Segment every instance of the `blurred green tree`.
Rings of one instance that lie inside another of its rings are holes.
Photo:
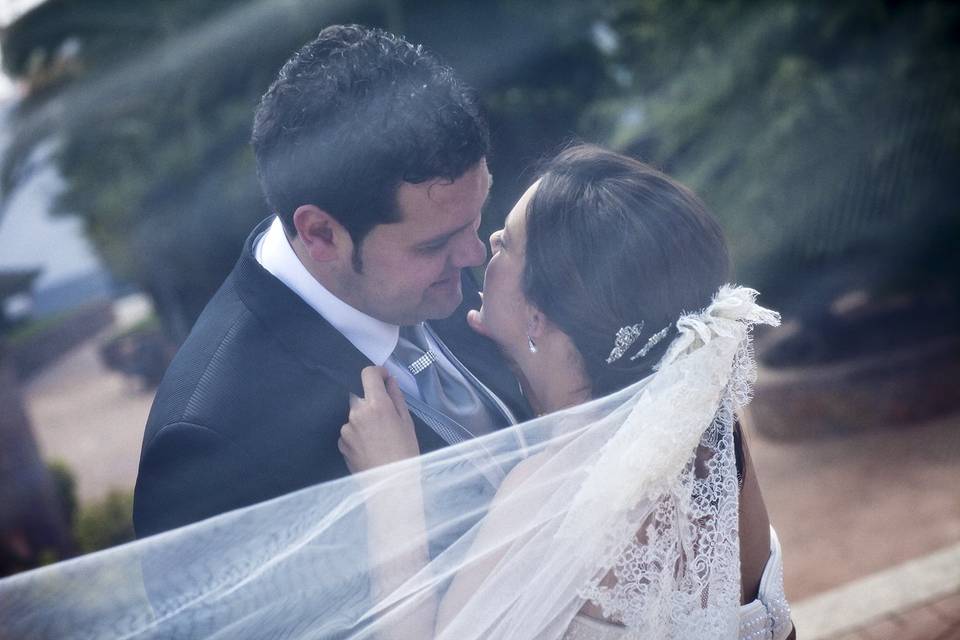
[[[67,181],[57,208],[82,217],[87,233],[116,276],[139,285],[152,296],[168,333],[180,340],[233,264],[248,230],[268,213],[260,195],[248,142],[253,109],[288,55],[327,25],[336,22],[359,22],[397,30],[437,51],[489,100],[495,152],[490,164],[498,178],[492,200],[489,231],[497,226],[520,189],[522,168],[574,132],[579,115],[604,81],[600,56],[579,27],[579,10],[543,14],[533,0],[507,0],[491,3],[383,0],[321,3],[305,0],[236,3],[225,0],[157,0],[132,4],[118,0],[50,0],[13,23],[2,35],[4,65],[9,74],[27,81],[30,92],[17,111],[17,135],[6,155],[2,181],[8,194],[36,163],[39,151],[47,150]]]
[[[960,10],[955,3],[932,0],[911,3],[882,0],[829,1],[783,0],[767,2],[684,0],[636,0],[607,3],[607,25],[617,41],[608,58],[621,85],[593,105],[583,117],[582,130],[666,169],[699,192],[723,220],[741,278],[769,293],[768,302],[807,317],[821,313],[838,294],[858,287],[875,296],[932,290],[956,303],[960,289],[955,249],[960,239],[957,174],[960,167]]]
[[[60,478],[54,475],[43,462],[25,407],[21,386],[10,358],[4,356],[5,345],[0,342],[0,441],[3,445],[0,449],[0,578],[33,567],[47,558],[64,558],[71,550],[66,510],[60,499]]]
[[[4,30],[4,67],[32,87],[17,114],[17,135],[7,154],[2,177],[8,190],[27,174],[40,152],[48,148],[68,183],[60,199],[61,211],[79,214],[113,272],[150,292],[169,333],[180,339],[236,258],[243,237],[265,213],[247,141],[254,107],[285,58],[328,23],[352,21],[388,27],[435,49],[481,92],[489,108],[494,145],[491,166],[496,179],[484,231],[495,229],[529,178],[529,166],[573,136],[604,141],[674,173],[705,197],[727,229],[740,279],[765,290],[768,302],[801,315],[820,316],[835,296],[854,287],[879,295],[893,291],[937,290],[955,302],[960,287],[953,255],[960,233],[955,204],[960,140],[958,69],[960,10],[947,1],[844,0],[840,1],[583,0],[545,8],[535,1],[395,0],[240,2],[210,0],[125,3],[118,0],[49,0]]]
[[[132,515],[133,511],[133,496],[131,492],[112,491],[101,500],[81,509],[75,523],[73,532],[79,553],[89,553],[129,542],[135,539]]]
[[[6,156],[3,176],[7,194],[28,174],[38,147],[53,147],[52,158],[67,182],[59,197],[58,211],[80,215],[90,238],[116,276],[139,285],[153,297],[170,333],[180,339],[230,266],[247,231],[265,212],[259,199],[252,158],[246,146],[253,105],[290,48],[283,37],[266,37],[257,29],[259,21],[274,22],[285,38],[308,37],[296,6],[241,6],[220,0],[127,3],[114,0],[49,0],[7,28],[2,42],[6,72],[27,82],[30,92],[17,111],[17,134]]]

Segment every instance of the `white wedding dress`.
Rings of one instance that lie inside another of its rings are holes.
[[[68,639],[269,638],[296,640],[324,638],[439,638],[452,640],[614,638],[699,639],[782,638],[789,629],[776,536],[758,601],[741,608],[737,476],[732,434],[736,412],[748,402],[754,370],[748,329],[756,323],[777,324],[778,315],[755,304],[755,291],[725,285],[708,308],[678,319],[675,336],[653,374],[618,393],[464,443],[301,491],[130,544],[0,580],[0,638]],[[370,543],[371,504],[399,505],[413,495],[422,501],[419,530],[409,518],[388,519],[387,542]],[[577,616],[586,600],[595,603],[617,626]],[[521,477],[518,470],[535,457],[537,468]],[[449,594],[473,576],[456,601]]]
[[[762,576],[757,599],[739,608],[739,640],[786,640],[793,627],[790,615],[790,608],[784,593],[782,555],[778,537],[771,526],[771,546],[770,555]],[[562,640],[627,640],[634,636],[628,628],[578,613],[574,619]]]

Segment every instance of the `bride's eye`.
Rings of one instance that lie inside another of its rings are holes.
[[[503,248],[504,244],[502,238],[502,231],[499,231],[491,235],[490,242],[492,251],[496,252]]]

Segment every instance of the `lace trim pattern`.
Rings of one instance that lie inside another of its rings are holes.
[[[651,510],[642,510],[639,517],[620,518],[617,526],[607,531],[602,544],[603,567],[578,594],[599,606],[605,618],[624,624],[624,638],[713,638],[738,636],[740,585],[738,521],[738,488],[732,430],[737,412],[750,401],[756,369],[748,333],[755,321],[776,322],[777,318],[735,317],[740,330],[731,332],[731,326],[678,322],[682,335],[676,342],[687,341],[687,346],[695,348],[733,338],[736,344],[730,374],[722,392],[717,413],[703,433],[692,457],[669,491],[662,493]],[[681,357],[683,350],[671,348],[660,367]]]

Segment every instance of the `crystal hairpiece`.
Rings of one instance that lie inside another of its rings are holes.
[[[646,356],[659,342],[665,338],[669,331],[671,325],[668,325],[650,337],[644,347],[636,354],[629,359],[633,361]]]
[[[642,323],[621,327],[618,331],[615,337],[615,343],[613,348],[606,360],[607,364],[611,364],[622,357],[627,352],[640,336],[645,323],[641,322]],[[646,356],[657,344],[665,338],[669,331],[671,325],[669,325],[652,335],[638,353],[632,356],[629,360],[633,361]]]
[[[607,364],[611,364],[623,356],[626,352],[640,336],[644,325],[643,321],[642,323],[621,327],[616,333],[614,346],[606,360]]]

